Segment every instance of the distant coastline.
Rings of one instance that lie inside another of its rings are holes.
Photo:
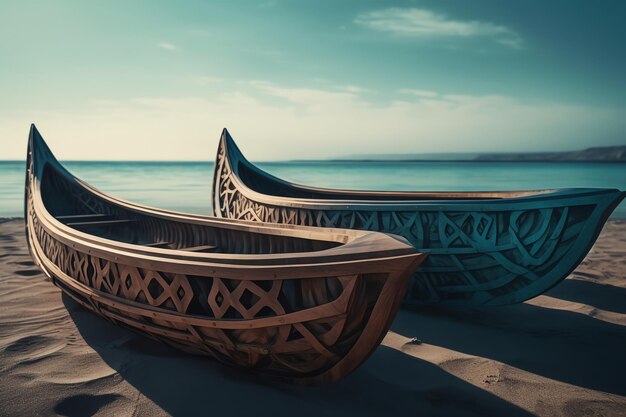
[[[490,154],[482,154],[473,160],[483,162],[487,161],[526,162],[626,162],[626,144],[625,146],[595,147],[577,151],[561,152],[520,153]]]
[[[296,160],[292,162],[330,162],[347,163],[396,162],[509,162],[572,162],[576,163],[585,162],[620,163],[626,163],[626,145],[621,146],[594,147],[576,151],[556,152],[499,153],[445,154],[434,154],[412,155],[408,157],[400,155],[384,155],[360,156],[349,158],[336,158],[325,160]]]

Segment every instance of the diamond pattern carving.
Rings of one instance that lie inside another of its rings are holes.
[[[459,301],[481,304],[494,298],[517,292],[543,278],[564,258],[580,234],[592,210],[592,206],[558,206],[542,209],[487,211],[451,211],[424,209],[414,211],[361,209],[355,210],[308,209],[275,205],[254,200],[239,190],[222,142],[218,150],[214,188],[218,198],[213,201],[215,214],[221,217],[243,220],[323,227],[344,228],[379,231],[401,235],[421,251],[429,253],[428,257],[416,271],[407,294],[408,301],[418,302]]]

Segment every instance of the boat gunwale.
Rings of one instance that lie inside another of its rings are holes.
[[[319,275],[319,270],[349,269],[348,265],[379,262],[388,259],[424,256],[418,252],[402,237],[378,232],[331,228],[323,229],[310,226],[284,225],[218,218],[196,217],[180,213],[145,207],[135,203],[127,203],[98,190],[71,174],[52,156],[44,161],[32,160],[32,166],[43,172],[48,163],[58,173],[73,181],[79,186],[112,204],[139,214],[157,217],[165,220],[190,223],[218,228],[225,228],[238,231],[339,243],[336,247],[317,251],[272,253],[266,254],[199,253],[182,250],[156,248],[104,238],[75,229],[59,221],[46,208],[40,189],[41,179],[33,174],[34,181],[29,183],[33,209],[42,227],[50,234],[72,248],[80,247],[86,253],[112,260],[124,258],[143,263],[147,267],[158,265],[166,270],[210,269],[231,270],[251,269],[260,272],[266,269],[265,278],[254,277],[253,279],[280,279],[275,277],[280,274],[269,272],[279,270],[288,273],[300,269]]]
[[[586,198],[590,196],[617,193],[624,193],[617,189],[609,188],[556,188],[540,190],[498,191],[458,191],[444,192],[353,190],[347,190],[308,186],[290,182],[277,177],[261,169],[245,158],[225,128],[220,141],[214,170],[213,197],[213,212],[218,215],[215,194],[218,181],[217,175],[220,148],[224,150],[224,158],[228,163],[232,174],[229,179],[235,183],[235,187],[246,198],[266,205],[314,210],[392,211],[410,210],[417,207],[423,210],[465,211],[476,208],[477,203],[486,205],[480,208],[484,211],[523,210],[525,205],[534,205],[540,199],[546,207],[557,207],[589,204],[587,200],[577,203],[569,201],[565,204],[557,203],[563,199]],[[310,192],[318,192],[341,195],[341,194],[370,195],[377,197],[407,195],[407,200],[386,200],[312,198],[278,196],[257,191],[245,183],[238,171],[237,163],[242,163],[255,174],[286,187],[299,191]],[[443,197],[453,195],[471,195],[475,198],[432,198],[426,199],[408,198],[408,195],[434,196],[438,194]],[[480,197],[480,194],[489,196],[502,195],[502,197]]]
[[[304,267],[327,268],[338,264],[370,262],[374,262],[389,258],[412,256],[417,254],[413,248],[392,238],[386,239],[378,233],[367,233],[362,238],[336,247],[318,251],[264,254],[195,253],[182,250],[156,248],[116,241],[81,232],[60,222],[47,212],[42,213],[38,207],[34,208],[41,225],[50,234],[72,248],[78,247],[88,254],[115,259],[125,257],[131,259],[147,261],[151,265],[168,263],[174,265],[214,268],[263,268],[267,269]],[[41,197],[33,195],[33,204],[37,206],[44,203],[36,199]],[[359,258],[358,255],[369,255],[369,258]],[[353,243],[359,243],[358,247],[353,247]],[[388,248],[381,247],[384,243]]]

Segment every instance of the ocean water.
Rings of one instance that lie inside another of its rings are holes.
[[[626,164],[596,163],[558,163],[400,162],[274,162],[256,164],[261,168],[283,179],[307,185],[336,188],[374,190],[422,190],[426,191],[513,190],[573,187],[601,187],[626,189]],[[68,161],[64,164],[72,173],[96,187],[117,197],[146,205],[179,211],[202,214],[211,214],[211,187],[214,163],[204,162],[91,162]],[[0,161],[0,217],[23,216],[24,162]],[[623,201],[613,214],[612,218],[626,219],[626,205]]]

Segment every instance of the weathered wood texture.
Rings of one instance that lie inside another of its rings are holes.
[[[564,279],[583,259],[592,246],[611,212],[624,197],[625,193],[612,189],[571,189],[509,192],[389,192],[333,190],[296,185],[277,178],[261,170],[246,160],[225,129],[219,144],[214,174],[213,201],[214,214],[218,217],[287,224],[379,231],[401,235],[421,251],[429,253],[429,257],[416,271],[406,297],[407,303],[442,303],[472,305],[500,305],[521,302],[543,293]]]
[[[383,338],[400,304],[412,272],[423,258],[404,240],[378,233],[259,224],[241,221],[220,220],[144,207],[107,196],[72,176],[55,159],[33,125],[29,140],[25,194],[26,228],[31,254],[46,274],[66,293],[87,308],[112,321],[189,352],[209,355],[223,362],[273,377],[314,384],[334,381],[354,369],[373,351]]]

